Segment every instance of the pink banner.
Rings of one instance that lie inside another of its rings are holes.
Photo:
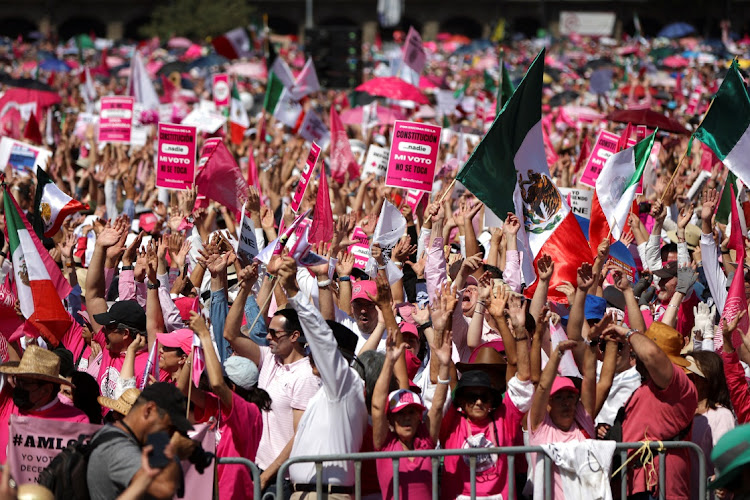
[[[100,427],[99,425],[75,422],[57,421],[25,416],[11,415],[10,420],[8,447],[8,460],[10,464],[12,476],[18,484],[37,483],[39,475],[50,463],[58,453],[64,449],[73,441],[78,439],[81,434],[88,435],[95,433]]]
[[[617,146],[620,136],[611,132],[603,130],[599,134],[590,156],[578,183],[594,188],[598,177],[607,159],[617,152]],[[636,144],[635,140],[629,139],[626,147],[631,147]]]
[[[190,190],[194,183],[196,171],[196,128],[191,126],[158,123],[158,142],[156,187],[180,190]]]
[[[412,210],[412,212],[416,214],[416,211],[425,194],[423,191],[415,190],[407,190],[406,202]]]
[[[194,466],[187,460],[182,460],[181,465],[183,470],[186,496],[185,494],[185,498],[201,498],[205,499],[212,498],[213,494],[215,466],[212,465],[204,470],[203,474],[198,473]],[[198,441],[206,452],[212,453],[216,454],[216,429],[207,424],[194,424],[194,430],[189,433],[191,439]],[[229,467],[245,467],[242,465],[229,465]]]
[[[101,98],[101,109],[100,113],[98,142],[120,143],[130,143],[133,118],[134,97],[110,96]]]
[[[647,128],[645,125],[639,125],[637,126],[636,127],[636,140],[639,142],[644,139],[653,132]]]
[[[295,213],[298,211],[303,199],[311,177],[316,165],[321,149],[315,142],[313,142],[305,164],[305,166],[291,202],[291,207]]]
[[[403,121],[395,121],[386,179],[386,186],[431,192],[433,183],[441,133],[441,127],[432,125]]]
[[[358,226],[356,226],[352,234],[352,239],[357,241],[357,243],[348,246],[348,252],[354,256],[354,267],[361,270],[364,270],[370,256],[369,244],[369,240],[365,232]]]
[[[213,97],[217,110],[221,110],[230,106],[230,96],[231,94],[229,82],[229,75],[225,73],[213,75]]]
[[[208,159],[221,141],[221,138],[209,138],[204,141],[200,154],[200,157],[198,163],[198,173],[202,170],[206,163]]]

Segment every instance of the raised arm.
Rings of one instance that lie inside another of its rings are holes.
[[[467,337],[467,346],[472,350],[479,346],[482,342],[482,333],[487,302],[492,294],[493,280],[489,272],[485,272],[479,279],[478,296],[471,321],[468,328]]]
[[[558,368],[565,351],[575,348],[577,342],[572,340],[568,340],[559,343],[554,350],[549,360],[542,373],[540,381],[533,395],[531,407],[528,416],[528,425],[531,432],[536,431],[543,421],[546,414],[552,385],[557,375]]]
[[[239,290],[234,302],[227,315],[224,326],[223,335],[224,339],[228,342],[236,354],[246,357],[259,366],[260,360],[261,354],[259,346],[251,339],[241,334],[241,329],[242,317],[244,313],[244,306],[254,284],[257,280],[258,274],[258,263],[254,261],[251,265],[239,270],[238,274],[239,284]]]
[[[534,293],[529,310],[530,314],[536,318],[547,302],[547,298],[550,281],[554,272],[554,262],[551,256],[544,253],[537,262],[537,287]]]
[[[386,343],[386,355],[384,363],[374,388],[373,392],[371,408],[371,413],[373,424],[373,442],[375,450],[380,450],[385,444],[389,430],[389,424],[387,415],[388,407],[388,397],[391,381],[396,363],[403,361],[405,348],[408,344],[401,342],[397,342],[395,331],[389,331]]]
[[[101,327],[94,319],[95,315],[107,312],[104,272],[104,266],[107,249],[117,244],[120,240],[123,234],[128,232],[127,223],[122,219],[117,219],[113,225],[109,225],[102,230],[97,237],[94,251],[88,268],[86,280],[86,306],[95,332],[99,331]]]
[[[528,301],[523,300],[519,297],[513,296],[508,300],[508,312],[513,330],[513,335],[516,348],[517,362],[517,368],[516,377],[522,382],[530,380],[529,339],[529,333],[526,325]]]
[[[435,334],[433,343],[430,344],[431,354],[431,359],[436,357],[439,361],[439,368],[437,382],[430,409],[428,412],[426,424],[431,438],[434,443],[438,443],[444,407],[448,391],[454,378],[451,373],[452,369],[452,338],[450,329],[445,329],[444,331]],[[445,324],[449,328],[450,324],[449,317],[446,316]]]
[[[221,364],[213,347],[211,334],[202,316],[195,311],[191,311],[190,327],[200,338],[202,345],[207,347],[203,349],[205,361],[205,366],[212,392],[220,398],[221,403],[230,409],[232,408],[232,391],[227,385],[224,379]]]
[[[666,389],[672,380],[674,368],[673,364],[667,356],[654,342],[639,331],[632,330],[626,327],[618,325],[609,325],[604,332],[604,337],[614,341],[621,342],[629,342],[638,359],[643,363],[655,385],[660,389]]]

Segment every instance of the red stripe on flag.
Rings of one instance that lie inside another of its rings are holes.
[[[34,312],[29,320],[33,325],[37,327],[47,343],[55,347],[59,344],[59,340],[63,337],[73,322],[70,316],[64,308],[53,283],[49,280],[35,280],[30,282],[30,286],[34,305]]]

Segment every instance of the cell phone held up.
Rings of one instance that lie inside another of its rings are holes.
[[[170,435],[163,431],[153,433],[147,436],[147,445],[151,445],[153,447],[149,455],[149,466],[152,468],[165,468],[170,462],[170,458],[166,456],[165,449],[170,442]]]

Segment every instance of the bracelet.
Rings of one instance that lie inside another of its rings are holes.
[[[150,290],[158,290],[160,286],[159,282],[155,284],[153,283],[149,280],[147,284],[147,288]]]
[[[630,329],[625,335],[625,340],[629,342],[630,342],[630,340],[631,336],[637,333],[640,333],[640,331],[635,329]]]
[[[672,308],[679,309],[679,306],[677,305],[672,304],[668,304],[667,308]]]
[[[433,325],[432,321],[430,320],[420,325],[418,325],[418,328],[426,329],[427,328],[431,328]]]
[[[4,257],[2,258],[7,258],[7,253],[3,251],[0,251],[0,256]]]
[[[121,268],[122,271],[133,270],[134,270],[135,265],[123,265]]]
[[[331,279],[327,279],[325,280],[316,282],[319,288],[323,288],[330,285],[332,281]]]
[[[730,253],[730,250],[725,250],[727,251],[721,250],[721,254],[726,255]]]
[[[443,385],[449,385],[451,381],[451,379],[450,378],[446,379],[441,379],[438,375],[437,379],[437,383]]]
[[[276,279],[275,278],[275,276],[267,272],[266,273],[266,277],[272,280]]]
[[[390,261],[397,267],[401,268],[403,267],[403,263],[394,260]]]
[[[486,306],[486,302],[483,300],[478,300],[477,299],[476,304],[484,306]]]
[[[528,336],[523,336],[525,337],[516,337],[515,340],[518,341],[528,340]]]
[[[338,282],[351,282],[351,276],[339,276],[338,280],[340,281]]]

